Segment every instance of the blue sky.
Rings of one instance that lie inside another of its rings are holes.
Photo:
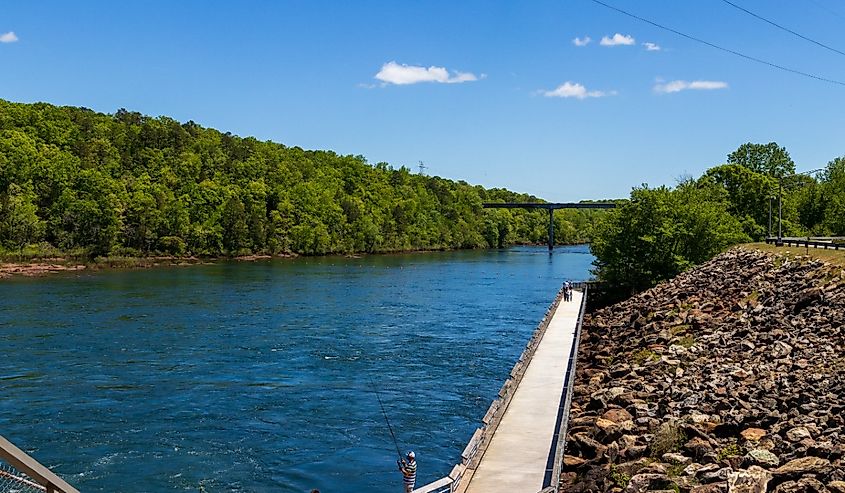
[[[313,149],[327,149],[414,168],[422,160],[431,174],[530,193],[554,201],[627,196],[632,186],[674,184],[679,176],[700,174],[742,143],[775,141],[787,147],[800,170],[818,168],[845,151],[845,87],[771,69],[687,40],[585,0],[531,1],[422,1],[406,2],[242,1],[167,1],[134,2],[4,2],[0,14],[0,98],[21,102],[43,101],[110,112],[122,107],[152,115],[166,115],[238,134]],[[845,81],[845,57],[787,34],[717,0],[605,0],[611,4],[689,34],[744,53],[819,76]],[[845,52],[840,28],[845,22],[845,4],[836,0],[734,0],[737,4]],[[592,38],[584,47],[575,45],[573,39]],[[601,45],[603,36],[624,44]]]

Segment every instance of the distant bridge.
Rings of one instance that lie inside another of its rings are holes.
[[[548,239],[548,247],[551,252],[554,246],[554,229],[553,214],[555,209],[608,209],[617,207],[615,203],[534,203],[509,203],[483,203],[482,208],[511,208],[534,209],[547,209],[549,214]]]

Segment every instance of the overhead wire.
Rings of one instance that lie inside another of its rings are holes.
[[[845,56],[845,52],[844,52],[825,44],[808,37],[770,20],[759,15],[747,9],[728,0],[721,0],[725,3],[758,19],[807,41],[838,54]]]
[[[723,47],[697,37],[692,36],[637,15],[606,3],[600,0],[589,0],[595,3],[622,14],[653,26],[673,33],[680,36],[730,54],[761,64],[777,69],[805,77],[841,86],[845,86],[845,82],[816,75],[794,69],[758,58],[727,48]]]
[[[845,15],[844,17],[843,14],[837,12],[829,7],[822,4],[816,0],[809,0],[818,7],[832,14],[837,17],[844,19],[845,19]]]

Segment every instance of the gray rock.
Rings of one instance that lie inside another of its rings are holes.
[[[830,471],[831,465],[830,460],[809,456],[792,460],[772,472],[777,475],[794,476],[799,476],[806,473],[822,474]]]
[[[693,487],[690,491],[690,493],[724,493],[728,491],[726,482],[719,483],[713,483],[705,485],[701,485]]]
[[[678,464],[686,466],[692,463],[692,459],[683,455],[679,453],[673,453],[669,452],[662,455],[662,461],[672,464]]]
[[[774,359],[779,359],[784,358],[792,353],[793,347],[786,343],[782,341],[777,341],[771,351],[771,354]]]
[[[827,484],[827,488],[833,493],[845,493],[845,481],[833,481]]]
[[[699,473],[698,476],[702,482],[710,483],[711,482],[723,481],[727,479],[729,475],[734,470],[730,467],[724,467],[714,471],[703,473]]]
[[[795,442],[799,442],[805,439],[813,437],[810,432],[806,427],[796,427],[789,430],[786,434],[786,438],[790,441]]]
[[[773,477],[768,471],[758,466],[752,466],[745,470],[732,471],[728,473],[727,482],[729,493],[766,493],[769,480]]]
[[[781,484],[775,488],[774,492],[779,493],[828,493],[828,489],[819,481],[813,478],[803,478],[797,481],[788,481]]]
[[[773,453],[764,449],[753,449],[746,454],[746,458],[752,463],[761,466],[772,468],[778,466],[780,462],[778,457]]]
[[[662,484],[668,482],[669,478],[664,474],[649,473],[651,474],[638,474],[631,477],[626,489],[626,493],[643,493],[649,490],[653,484]]]

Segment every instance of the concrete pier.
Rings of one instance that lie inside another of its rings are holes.
[[[537,493],[542,489],[550,456],[555,455],[555,432],[570,356],[575,339],[582,293],[574,290],[572,301],[559,304],[516,390],[477,467],[465,471],[460,490],[469,493]]]

